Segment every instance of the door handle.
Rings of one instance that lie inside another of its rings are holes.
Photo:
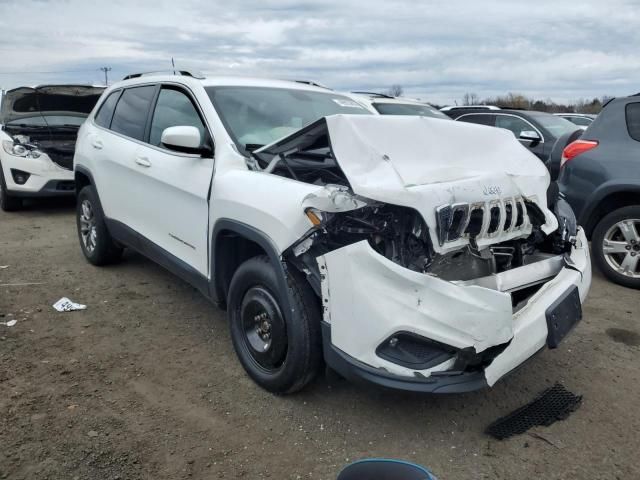
[[[93,140],[92,144],[93,148],[98,149],[98,150],[103,148],[103,144],[101,140],[96,138],[96,139]]]
[[[151,162],[149,161],[147,157],[136,157],[135,162],[139,165],[145,167],[151,167]]]

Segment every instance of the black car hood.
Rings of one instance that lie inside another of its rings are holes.
[[[0,124],[5,124],[18,119],[36,116],[40,114],[57,115],[72,114],[78,116],[88,116],[97,102],[105,87],[82,85],[44,85],[35,87],[21,87],[7,91],[3,97],[0,112]]]

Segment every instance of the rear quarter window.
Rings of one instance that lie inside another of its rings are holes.
[[[111,130],[135,139],[140,140],[144,139],[146,124],[150,107],[152,101],[156,90],[156,86],[144,86],[140,87],[134,87],[124,90],[116,106],[111,125]]]
[[[469,123],[473,123],[478,124],[489,126],[495,126],[495,116],[490,114],[467,114],[455,119],[458,121]]]
[[[635,103],[631,103],[626,106],[626,122],[628,131],[630,136],[636,141],[640,141],[640,101]]]
[[[103,102],[95,116],[95,122],[96,124],[105,128],[110,128],[111,122],[116,104],[121,93],[121,91],[119,90],[111,93],[104,102]]]

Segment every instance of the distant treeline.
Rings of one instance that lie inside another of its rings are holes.
[[[514,108],[541,111],[553,113],[568,112],[597,114],[601,111],[603,105],[613,97],[605,96],[600,98],[586,99],[580,99],[572,103],[564,104],[555,102],[550,99],[543,100],[539,99],[533,99],[521,94],[509,93],[503,96],[499,96],[488,98],[481,100],[479,96],[473,93],[466,93],[459,103],[463,105],[494,105],[503,108]]]

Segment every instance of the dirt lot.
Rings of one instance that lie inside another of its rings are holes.
[[[444,480],[557,478],[640,479],[640,413],[637,402],[640,397],[640,292],[614,286],[596,275],[583,321],[558,351],[546,351],[491,390],[458,396],[409,395],[356,386],[331,375],[320,379],[302,394],[281,398],[262,391],[248,379],[235,358],[223,313],[189,286],[137,254],[128,254],[120,265],[99,269],[84,262],[77,242],[72,205],[67,202],[37,203],[16,214],[0,214],[0,267],[0,301],[0,321],[17,320],[15,327],[0,326],[0,479],[57,479],[302,478],[333,479],[343,464],[365,456],[399,457],[422,463]],[[502,442],[490,439],[482,432],[489,423],[524,403],[557,381],[584,397],[583,406],[566,420]],[[50,306],[63,295],[89,306],[84,312],[58,313]]]

